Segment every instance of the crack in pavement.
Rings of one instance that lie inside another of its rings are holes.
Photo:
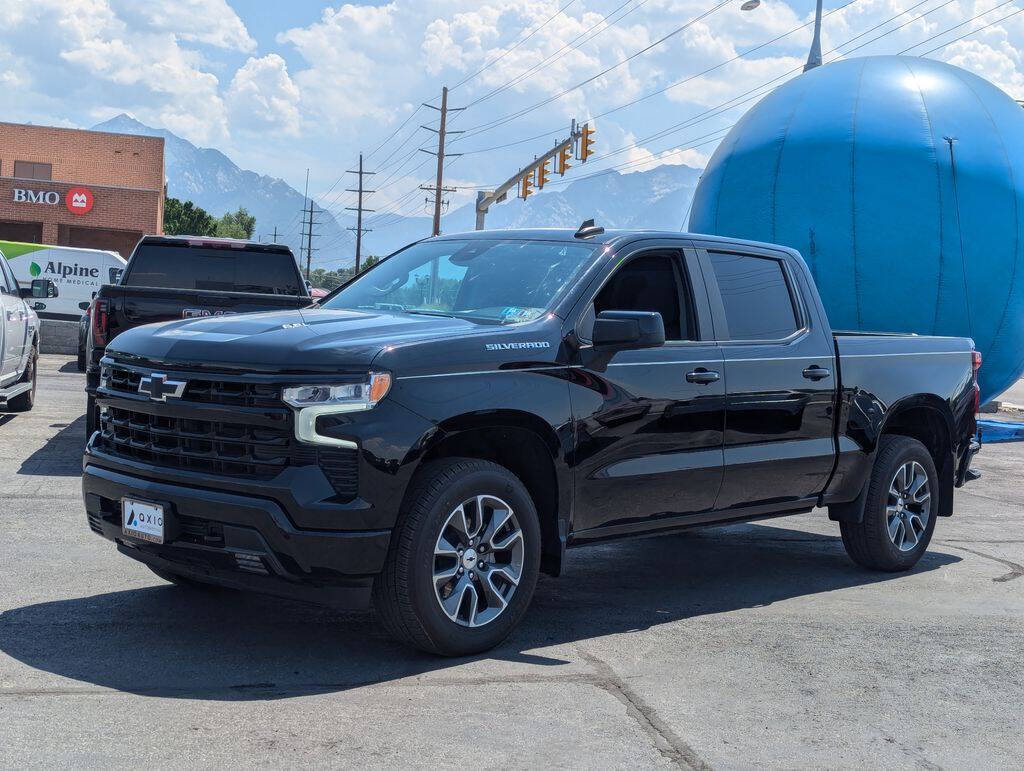
[[[968,552],[1003,565],[1010,568],[1010,572],[992,579],[993,582],[1007,582],[1024,576],[1024,566],[1019,564],[972,549],[962,546],[951,544],[951,548],[957,549]]]
[[[627,714],[637,722],[654,740],[655,746],[662,755],[679,767],[699,771],[711,771],[711,765],[705,761],[680,737],[673,730],[642,697],[633,690],[605,661],[577,646],[574,646],[583,658],[595,669],[598,676],[594,682],[625,705]]]

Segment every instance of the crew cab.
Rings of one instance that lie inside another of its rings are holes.
[[[53,281],[46,279],[34,279],[28,287],[20,287],[8,262],[0,251],[0,409],[15,411],[29,411],[34,406],[36,386],[36,368],[39,350],[40,326],[35,307],[44,299],[56,297],[59,291]]]
[[[87,308],[90,324],[85,353],[88,435],[97,429],[95,391],[99,378],[99,362],[107,345],[119,334],[135,327],[159,321],[216,316],[267,310],[301,308],[311,302],[307,286],[300,273],[293,254],[287,246],[224,238],[146,235],[138,242],[117,284],[103,285]]]
[[[83,488],[89,527],[175,584],[231,586],[350,607],[373,601],[388,631],[409,644],[442,655],[468,655],[499,643],[526,613],[540,571],[558,576],[566,549],[605,540],[828,508],[852,560],[868,569],[895,571],[910,569],[926,550],[938,518],[952,515],[954,489],[972,477],[980,359],[970,339],[834,333],[801,255],[780,246],[692,234],[605,231],[587,222],[578,231],[510,231],[449,235],[418,242],[386,258],[309,309],[176,321],[126,331],[106,348],[96,395],[102,419],[85,450]]]

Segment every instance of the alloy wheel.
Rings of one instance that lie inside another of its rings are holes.
[[[907,461],[898,468],[891,482],[887,501],[886,514],[888,534],[893,544],[902,552],[912,551],[923,537],[929,521],[931,501],[930,485],[927,473],[922,465],[916,461]]]
[[[435,595],[442,610],[449,619],[462,626],[479,627],[492,622],[502,614],[508,606],[518,586],[523,573],[525,549],[522,529],[511,506],[497,496],[478,495],[464,501],[451,511],[440,531],[434,548],[433,577]]]

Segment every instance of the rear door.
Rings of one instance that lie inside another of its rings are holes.
[[[805,500],[818,495],[828,480],[834,460],[833,413],[836,378],[831,333],[813,308],[807,308],[802,295],[812,288],[800,286],[801,277],[792,270],[783,254],[762,248],[707,244],[699,252],[718,338],[723,353],[726,388],[726,424],[724,442],[724,480],[715,508],[724,510]]]
[[[656,528],[662,522],[675,517],[686,517],[712,510],[722,479],[722,448],[724,421],[724,383],[721,352],[712,335],[710,312],[695,256],[684,241],[646,242],[614,257],[610,270],[589,293],[577,330],[585,340],[595,314],[605,310],[640,310],[661,312],[665,324],[667,343],[657,348],[609,352],[585,347],[581,350],[582,367],[570,369],[571,396],[575,425],[576,499],[574,509],[573,536],[585,539]]]

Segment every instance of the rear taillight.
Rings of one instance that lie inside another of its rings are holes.
[[[93,344],[101,347],[106,345],[108,338],[109,304],[107,300],[99,298],[95,298],[90,309],[90,321]]]
[[[978,383],[978,373],[982,365],[982,355],[976,350],[972,350],[972,376],[974,391],[974,407],[976,414],[980,409],[980,387]]]

